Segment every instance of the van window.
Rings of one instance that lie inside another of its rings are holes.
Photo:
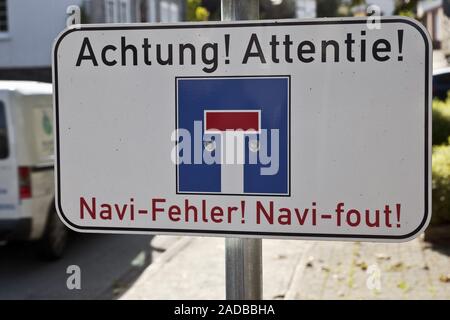
[[[6,114],[4,105],[2,101],[0,101],[0,159],[4,159],[8,157],[9,155],[9,145],[8,140],[7,127]]]

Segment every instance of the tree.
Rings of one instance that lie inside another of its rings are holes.
[[[202,0],[187,0],[187,20],[190,21],[204,21],[208,20],[210,14],[208,10],[204,7],[202,5]]]
[[[316,0],[316,3],[317,17],[333,17],[338,16],[338,10],[341,4],[341,0]]]
[[[416,15],[416,10],[418,2],[418,0],[396,0],[396,3],[394,13],[395,15],[399,15],[411,17],[415,17]]]
[[[450,0],[444,0],[443,3],[444,13],[448,16],[450,16]]]
[[[366,1],[364,0],[352,0],[351,2],[351,6],[357,6],[366,4]]]

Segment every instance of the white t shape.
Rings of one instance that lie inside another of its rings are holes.
[[[245,152],[245,136],[243,131],[236,131],[228,130],[222,133],[221,150],[221,192],[226,193],[243,193],[244,189],[244,174]]]

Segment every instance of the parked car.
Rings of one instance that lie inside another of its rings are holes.
[[[445,68],[441,69],[438,69],[433,71],[433,98],[436,98],[442,100],[446,100],[448,91],[450,91],[450,68]]]
[[[57,215],[54,202],[54,153],[53,130],[52,88],[51,84],[27,81],[0,81],[0,240],[4,241],[19,240],[26,240],[37,241],[42,253],[49,258],[57,258],[62,255],[67,242],[68,230]]]

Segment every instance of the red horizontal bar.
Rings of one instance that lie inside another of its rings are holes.
[[[221,112],[210,112],[206,111],[205,120],[205,130],[218,131],[234,130],[255,131],[260,131],[259,120],[259,112],[253,111],[243,111]]]

